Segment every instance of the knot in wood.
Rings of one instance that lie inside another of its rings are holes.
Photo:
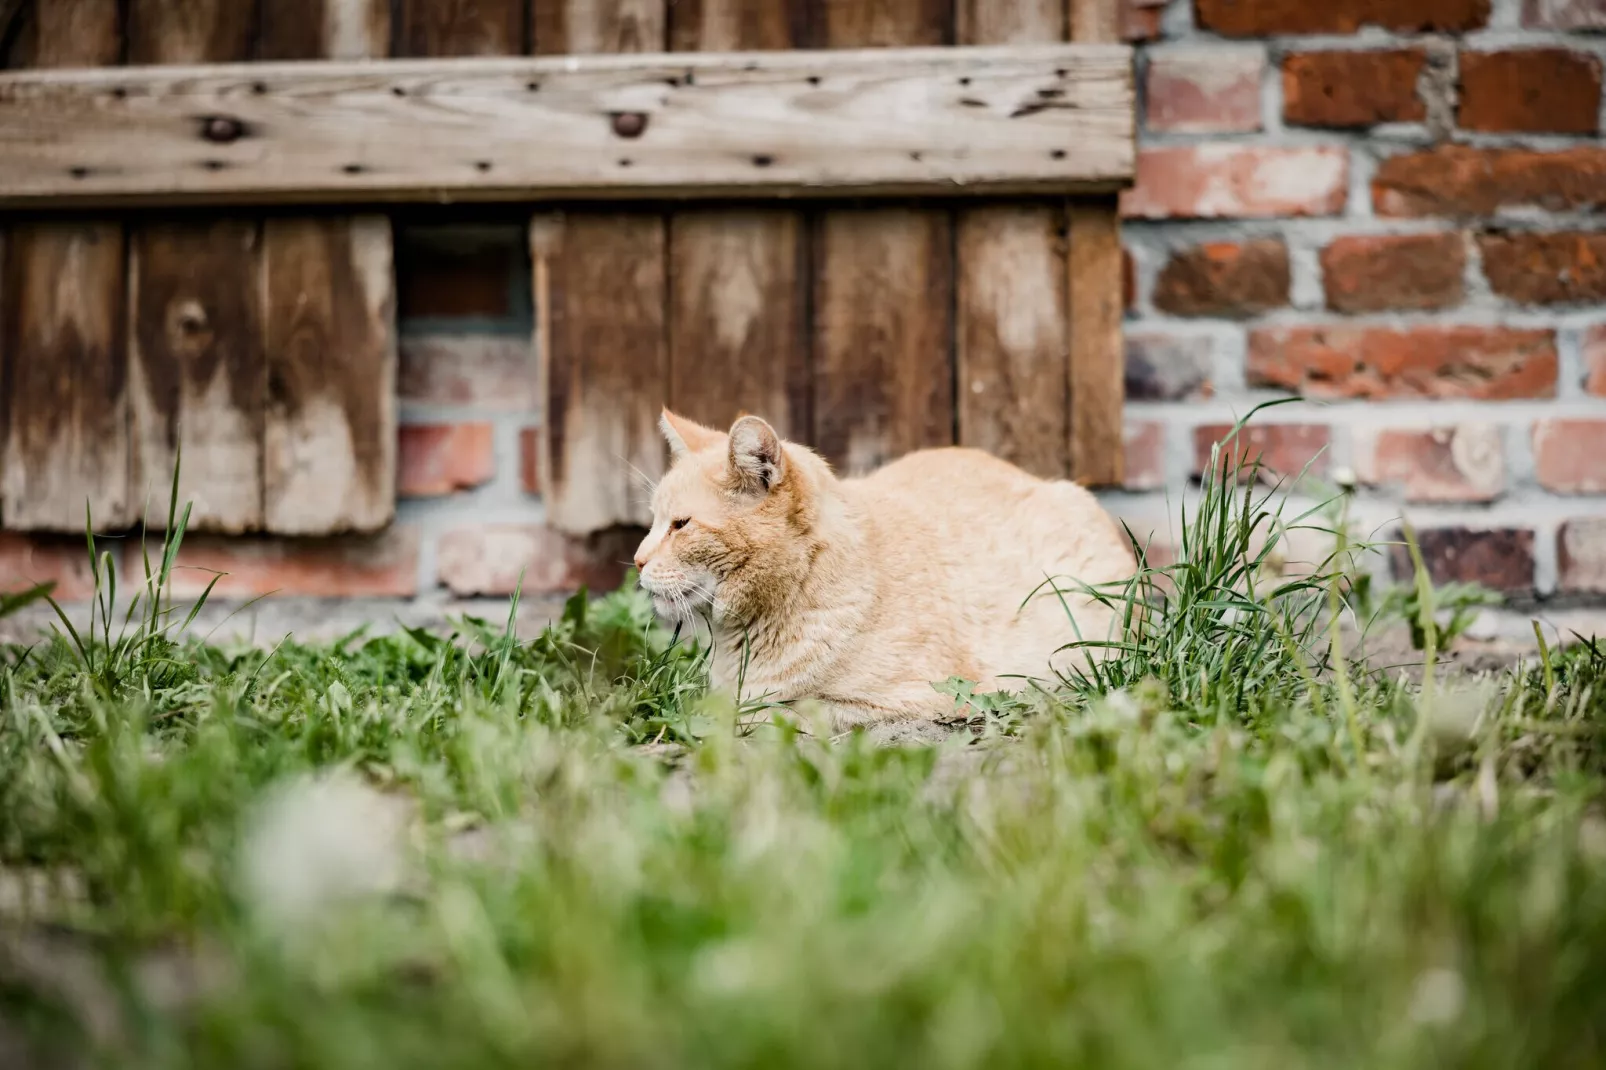
[[[241,121],[227,116],[210,116],[203,119],[202,126],[202,136],[210,142],[222,144],[233,143],[245,134],[245,126]]]
[[[649,120],[647,114],[640,112],[616,112],[611,114],[611,123],[613,132],[620,137],[630,139],[638,137],[645,131]]]

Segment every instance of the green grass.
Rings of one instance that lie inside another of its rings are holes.
[[[0,1039],[23,1037],[53,1066],[76,1054],[110,1066],[342,1068],[592,1066],[1586,1067],[1606,1063],[1606,648],[1582,641],[1499,678],[1406,680],[1355,661],[1330,642],[1364,593],[1342,544],[1303,581],[1269,575],[1278,534],[1304,521],[1342,531],[1342,516],[1282,520],[1278,497],[1230,478],[1207,485],[1188,522],[1188,560],[1103,596],[1153,606],[1100,670],[971,701],[972,722],[941,746],[877,747],[860,735],[824,741],[703,694],[703,655],[659,631],[636,594],[579,599],[540,637],[515,638],[508,623],[463,619],[451,635],[410,632],[264,650],[211,647],[186,637],[189,610],[164,598],[169,542],[132,586],[143,613],[106,602],[94,628],[6,651],[0,671],[0,888],[28,888],[0,904]],[[1434,591],[1424,581],[1410,595],[1428,655],[1438,647]]]

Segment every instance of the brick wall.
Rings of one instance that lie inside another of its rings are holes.
[[[1219,433],[1257,400],[1299,394],[1306,400],[1263,413],[1251,443],[1275,468],[1292,473],[1321,450],[1314,472],[1358,481],[1361,527],[1387,535],[1406,514],[1423,530],[1424,549],[1440,579],[1477,579],[1523,600],[1606,606],[1606,162],[1601,129],[1606,0],[1127,0],[1124,31],[1139,47],[1141,178],[1123,202],[1129,275],[1127,485],[1104,499],[1139,529],[1153,522],[1158,542]],[[515,210],[468,221],[402,220],[398,230],[402,419],[400,513],[394,529],[373,540],[188,540],[186,562],[231,573],[220,593],[375,597],[433,605],[509,593],[523,568],[527,592],[555,592],[614,579],[633,546],[628,531],[572,541],[544,527],[534,453],[538,410],[527,243]],[[0,581],[58,577],[67,596],[82,596],[89,580],[78,541],[0,535]]]
[[[1298,395],[1304,401],[1262,413],[1255,443],[1274,467],[1293,472],[1320,449],[1314,470],[1333,480],[1355,480],[1361,526],[1387,536],[1405,514],[1422,530],[1426,558],[1439,579],[1479,580],[1519,599],[1598,604],[1606,593],[1606,216],[1606,141],[1601,138],[1606,0],[1176,0],[1158,5],[1134,0],[1126,30],[1140,44],[1140,181],[1122,202],[1129,262],[1127,492],[1108,496],[1118,510],[1143,522],[1164,515],[1225,424],[1260,399]]]

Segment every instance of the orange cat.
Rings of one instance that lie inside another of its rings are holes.
[[[841,479],[812,450],[780,439],[767,421],[746,415],[725,434],[664,411],[661,424],[673,456],[671,468],[654,491],[652,526],[634,560],[660,614],[682,621],[707,618],[714,634],[713,685],[771,701],[818,700],[838,725],[939,716],[954,708],[931,684],[955,675],[979,682],[982,690],[1021,688],[1014,675],[1047,678],[1051,662],[1080,656],[1059,649],[1078,637],[1105,640],[1118,625],[1113,613],[1089,599],[1043,587],[1049,577],[1095,585],[1128,578],[1136,568],[1127,539],[1091,494],[1075,483],[1044,481],[981,451],[956,448],[919,450],[861,479]]]

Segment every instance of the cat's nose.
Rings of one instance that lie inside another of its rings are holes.
[[[643,554],[637,553],[633,560],[634,565],[638,572],[644,570],[647,564],[648,560]]]

